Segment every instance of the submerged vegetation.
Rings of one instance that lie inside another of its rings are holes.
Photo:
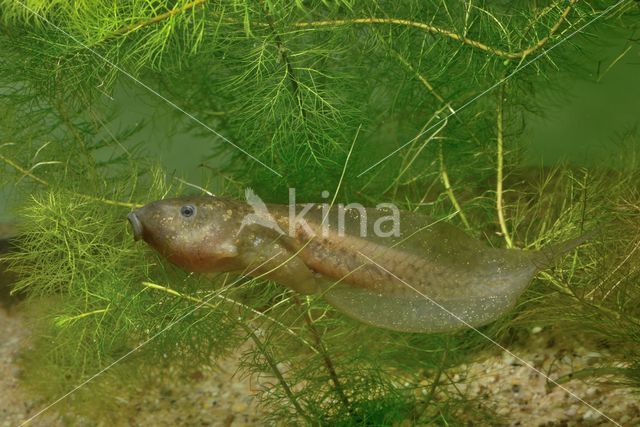
[[[184,367],[210,366],[248,340],[241,367],[247,374],[269,373],[275,380],[259,395],[274,420],[342,425],[383,425],[403,422],[453,424],[494,418],[489,401],[480,408],[450,386],[448,370],[500,350],[487,337],[507,347],[533,323],[584,335],[596,346],[608,346],[613,358],[574,374],[640,388],[640,176],[637,132],[621,133],[615,163],[587,168],[565,165],[541,168],[521,167],[526,145],[518,138],[530,114],[545,113],[540,93],[562,93],[556,77],[560,68],[587,76],[595,61],[583,47],[601,35],[630,40],[640,12],[636,1],[526,1],[517,9],[508,2],[423,0],[384,2],[276,0],[79,2],[28,0],[0,0],[0,186],[11,186],[11,202],[21,228],[17,251],[6,257],[19,278],[13,291],[26,294],[37,330],[32,349],[23,355],[26,385],[48,402],[64,396],[72,413],[96,415],[96,402],[108,409],[113,390],[156,381]],[[449,220],[492,246],[538,248],[596,229],[597,238],[537,277],[510,316],[476,331],[441,334],[399,333],[368,327],[336,312],[319,298],[301,296],[264,280],[221,275],[215,278],[185,274],[133,241],[125,216],[135,206],[164,197],[209,191],[240,199],[248,186],[269,202],[287,202],[288,187],[295,187],[299,201],[317,201],[322,190],[331,190],[339,202],[388,203]],[[111,98],[143,94],[177,111],[170,120],[201,135],[183,146],[185,154],[206,144],[208,154],[191,162],[198,172],[186,175],[161,162],[159,152],[172,141],[144,141],[150,124],[120,125]]]

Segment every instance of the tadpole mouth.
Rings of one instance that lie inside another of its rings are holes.
[[[127,216],[128,219],[132,226],[133,230],[134,240],[137,241],[141,239],[142,239],[143,233],[143,228],[142,224],[139,219],[135,213],[136,212],[130,212]]]

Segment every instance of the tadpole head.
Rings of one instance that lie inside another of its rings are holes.
[[[173,263],[188,271],[201,272],[220,271],[222,260],[235,257],[237,253],[235,246],[235,231],[239,228],[232,224],[234,218],[232,214],[234,210],[229,201],[212,197],[185,197],[179,198],[159,200],[148,204],[131,212],[127,216],[132,228],[134,239],[144,241]]]
[[[207,232],[207,226],[206,221],[196,205],[200,204],[196,200],[182,199],[165,199],[150,203],[129,213],[127,218],[132,228],[134,240],[143,240],[163,254],[181,252],[187,250],[197,242],[201,236]]]

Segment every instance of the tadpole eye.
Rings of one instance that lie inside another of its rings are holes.
[[[181,207],[180,212],[183,217],[188,218],[194,215],[196,210],[196,208],[192,205],[185,205]]]

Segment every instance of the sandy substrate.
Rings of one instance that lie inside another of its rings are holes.
[[[564,390],[558,387],[551,389],[545,377],[523,364],[518,357],[553,378],[591,365],[599,359],[608,357],[606,353],[589,351],[576,343],[551,342],[544,332],[534,334],[527,348],[513,348],[516,357],[503,352],[482,362],[459,368],[452,378],[460,391],[469,397],[482,400],[513,426],[588,426],[615,425],[607,417],[624,426],[640,425],[640,406],[630,390],[603,385],[592,385],[576,380],[563,384]],[[120,426],[244,426],[264,424],[262,414],[254,394],[258,385],[236,374],[237,360],[232,357],[221,362],[218,367],[210,372],[195,371],[184,379],[147,392],[144,398],[138,401],[124,400],[122,414],[115,424]],[[19,369],[14,361],[22,345],[28,345],[26,325],[19,312],[8,313],[5,309],[0,309],[0,365],[3,371],[0,380],[0,427],[18,425],[45,407],[47,402],[34,401],[19,388]],[[98,420],[64,420],[53,407],[29,425],[51,427],[74,425],[114,425],[113,420],[108,423]]]
[[[197,371],[188,376],[188,380],[168,384],[161,388],[148,390],[143,400],[134,402],[123,400],[123,409],[120,419],[116,418],[116,426],[229,426],[238,427],[260,424],[261,417],[250,381],[235,374],[237,365],[233,357],[219,363],[216,369],[210,372]],[[0,427],[18,426],[46,407],[49,402],[36,401],[30,398],[19,386],[20,370],[15,361],[21,347],[28,344],[28,332],[20,313],[15,310],[10,314],[4,309],[0,309],[0,367],[2,371],[0,378]],[[90,420],[82,419],[69,420],[60,416],[54,407],[37,417],[28,425],[51,427],[84,425],[89,426],[114,426],[113,421]]]
[[[27,332],[23,320],[17,315],[11,315],[4,309],[0,309],[0,367],[1,371],[0,380],[0,427],[7,427],[19,425],[39,411],[41,405],[28,397],[19,387],[20,370],[16,363],[16,358],[21,347],[26,344]],[[31,424],[40,426],[62,426],[60,418],[54,411],[43,415]]]
[[[607,350],[594,351],[586,349],[578,341],[563,341],[550,336],[535,327],[529,341],[508,350],[512,353],[504,352],[485,360],[462,368],[452,379],[462,381],[456,386],[471,396],[482,400],[513,426],[600,426],[611,425],[640,426],[640,402],[632,390],[600,382],[590,383],[576,379],[560,384],[553,384],[553,380],[591,366],[608,358]]]

